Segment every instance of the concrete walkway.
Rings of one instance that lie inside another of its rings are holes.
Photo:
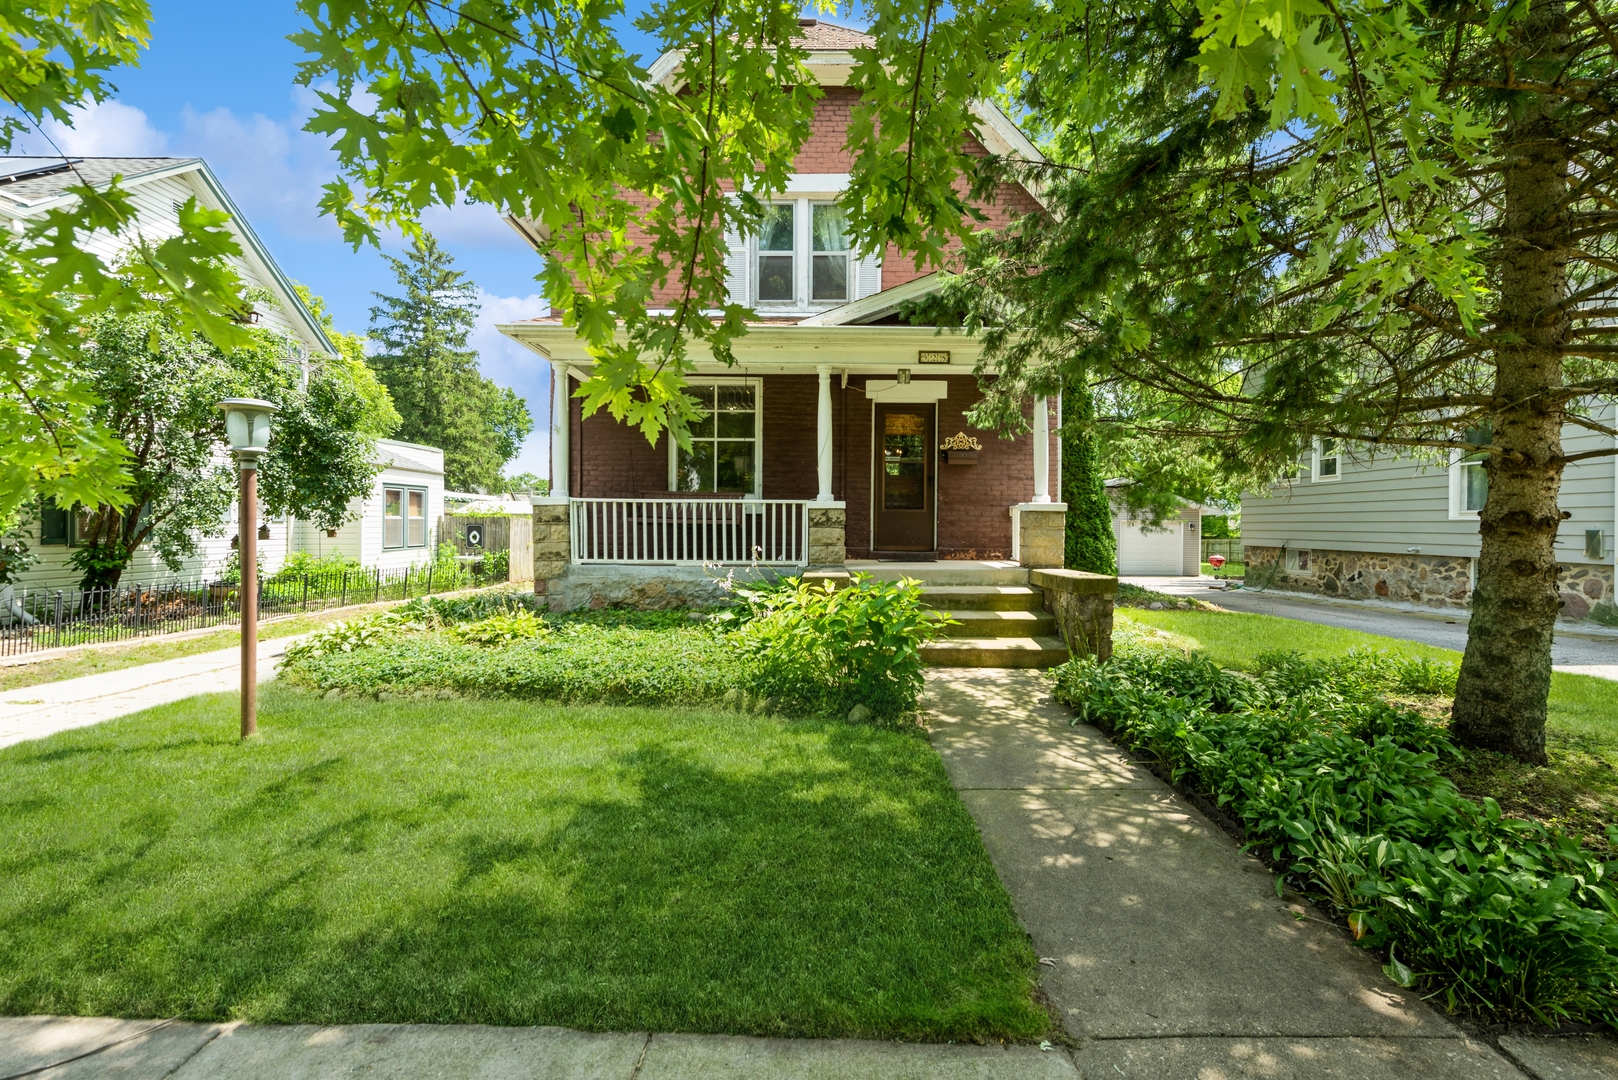
[[[240,650],[234,647],[102,673],[0,692],[0,747],[47,736],[56,732],[91,725],[197,695],[238,690]],[[261,682],[272,678],[284,650],[304,635],[259,642],[257,671]]]
[[[1463,610],[1427,610],[1270,591],[1212,590],[1213,578],[1131,577],[1120,580],[1154,591],[1199,599],[1233,611],[1267,614],[1387,636],[1460,651],[1465,649],[1470,612]],[[1599,626],[1575,631],[1559,626],[1552,648],[1554,670],[1618,680],[1618,633]]]
[[[1072,1054],[1084,1077],[1422,1077],[1426,1080],[1480,1080],[1528,1075],[1490,1047],[1469,1039],[1411,994],[1385,979],[1375,959],[1296,896],[1278,900],[1272,875],[1166,785],[1126,758],[1099,730],[1069,724],[1069,711],[1049,699],[1047,679],[1038,672],[936,669],[928,674],[927,704],[931,736],[1042,959],[1044,989],[1078,1047]],[[1544,1073],[1561,1077],[1613,1075],[1602,1070]]]

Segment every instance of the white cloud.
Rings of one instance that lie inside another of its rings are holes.
[[[547,414],[549,407],[550,365],[537,354],[502,334],[496,328],[497,324],[548,315],[549,305],[542,295],[500,296],[479,290],[480,313],[468,342],[478,351],[482,373],[500,385],[509,387],[526,400],[536,428],[523,446],[519,456],[506,467],[512,473],[528,471],[543,477],[548,475],[549,449]]]
[[[182,131],[177,140],[187,153],[205,158],[250,219],[272,217],[282,233],[300,239],[336,239],[336,224],[320,216],[317,206],[323,184],[336,176],[335,160],[323,137],[300,130],[308,109],[296,106],[290,116],[277,120],[260,113],[243,118],[223,106],[201,114],[188,106],[182,113]]]
[[[154,128],[144,110],[116,101],[90,102],[79,108],[71,126],[54,119],[47,120],[43,126],[51,141],[62,153],[81,157],[102,156],[126,157],[159,156],[167,152],[169,138],[167,134]],[[49,154],[54,152],[37,136],[27,141],[31,152]]]

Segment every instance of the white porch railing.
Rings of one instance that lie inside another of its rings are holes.
[[[808,502],[795,500],[573,498],[570,502],[569,520],[572,560],[576,564],[628,564],[651,565],[693,564],[803,566],[808,562]]]

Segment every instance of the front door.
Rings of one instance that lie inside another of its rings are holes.
[[[937,457],[935,433],[936,404],[877,404],[875,408],[875,461],[873,547],[879,551],[933,551],[935,546],[935,470]]]

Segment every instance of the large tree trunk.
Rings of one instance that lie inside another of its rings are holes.
[[[1555,119],[1555,104],[1548,95],[1526,94],[1509,119],[1502,145],[1504,208],[1499,233],[1498,295],[1494,331],[1508,340],[1495,349],[1497,409],[1488,472],[1488,498],[1480,516],[1481,545],[1470,630],[1452,714],[1452,732],[1461,744],[1499,751],[1529,762],[1543,763],[1553,630],[1560,605],[1554,545],[1561,518],[1557,501],[1562,472],[1561,426],[1562,349],[1569,339],[1567,266],[1572,242],[1567,212],[1569,153]],[[1555,67],[1568,41],[1564,4],[1558,0],[1539,3],[1521,26],[1516,50],[1518,78],[1540,66]]]

